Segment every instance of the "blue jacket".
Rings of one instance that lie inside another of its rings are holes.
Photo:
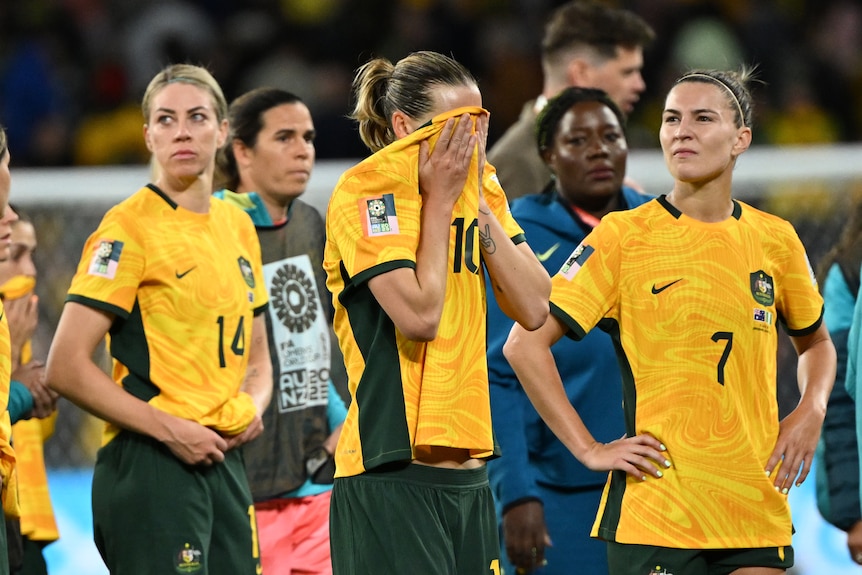
[[[488,463],[488,472],[494,494],[504,513],[510,506],[531,499],[539,499],[535,485],[540,484],[567,489],[599,486],[605,483],[608,473],[591,471],[582,465],[555,436],[535,411],[501,350],[514,323],[499,308],[489,287],[488,293],[488,359],[492,416],[495,435],[503,456]],[[605,443],[624,436],[621,381],[616,355],[610,336],[599,330],[593,330],[579,343],[565,336],[552,349],[567,395],[596,439]],[[521,197],[512,203],[512,214],[524,230],[528,242],[550,275],[554,275],[591,228],[578,217],[552,186],[543,193]],[[645,203],[653,198],[623,187],[621,203],[628,209]]]
[[[859,249],[850,251],[850,261],[838,260],[830,267],[822,286],[824,301],[824,318],[837,353],[836,381],[830,395],[820,438],[815,456],[818,462],[815,471],[815,481],[818,509],[826,521],[840,529],[847,531],[862,518],[860,507],[859,468],[859,457],[857,449],[856,410],[853,399],[845,386],[848,362],[848,351],[854,355],[859,352],[848,349],[848,338],[854,318],[854,307],[859,289]]]

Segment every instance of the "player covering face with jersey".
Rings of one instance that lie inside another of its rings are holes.
[[[334,574],[390,573],[465,574],[499,572],[499,551],[494,510],[483,460],[496,455],[491,425],[485,350],[485,276],[489,276],[501,307],[532,330],[546,319],[548,277],[525,242],[484,153],[488,119],[475,78],[455,60],[433,52],[415,52],[395,64],[380,58],[359,68],[354,83],[356,106],[353,114],[364,142],[375,153],[342,175],[328,205],[325,268],[335,310],[334,326],[345,360],[352,399],[336,451],[336,474],[332,499],[331,534]],[[452,524],[441,519],[450,515],[459,519]]]

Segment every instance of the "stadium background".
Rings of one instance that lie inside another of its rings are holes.
[[[346,115],[352,70],[374,54],[396,59],[414,49],[434,49],[453,54],[475,72],[492,115],[492,142],[517,116],[523,103],[541,90],[537,43],[547,11],[561,3],[547,0],[232,0],[29,0],[25,2],[0,1],[0,122],[8,128],[12,153],[13,199],[36,223],[40,245],[35,261],[40,271],[41,324],[35,340],[36,357],[44,357],[84,240],[108,207],[147,182],[146,154],[141,137],[140,97],[146,81],[168,60],[205,63],[221,82],[229,100],[255,85],[276,85],[295,92],[305,99],[315,116],[319,162],[306,199],[323,211],[335,177],[365,153]],[[670,79],[689,66],[726,67],[757,63],[764,83],[756,88],[755,146],[737,166],[736,193],[742,199],[790,220],[798,230],[814,266],[836,238],[851,204],[862,197],[862,3],[850,0],[813,1],[799,0],[637,0],[611,3],[635,10],[655,27],[659,40],[646,54],[645,78],[649,87],[629,124],[630,174],[654,194],[667,191],[670,181],[656,148],[659,111]],[[52,575],[105,573],[89,538],[89,475],[98,441],[98,423],[63,400],[56,433],[46,446],[53,493],[63,539],[47,549]],[[813,505],[813,478],[792,494],[797,535],[797,575],[858,573],[846,556],[843,534],[823,524]],[[796,402],[792,352],[785,337],[781,340],[778,396],[784,413]]]

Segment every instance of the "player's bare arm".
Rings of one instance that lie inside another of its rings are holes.
[[[262,417],[271,400],[273,390],[272,369],[264,313],[256,315],[252,324],[252,344],[250,350],[249,361],[245,378],[241,387],[241,391],[250,395],[257,409],[254,419],[243,432],[227,438],[228,450],[255,439],[263,432],[263,424]]]
[[[175,456],[190,465],[207,464],[223,461],[227,443],[218,433],[195,422],[179,418],[158,410],[127,392],[113,381],[93,360],[93,354],[108,332],[113,321],[113,315],[69,301],[64,307],[47,360],[46,377],[49,387],[89,412],[122,428],[152,437],[166,444]]]
[[[797,377],[801,396],[797,407],[781,421],[778,440],[766,467],[766,471],[772,479],[775,488],[786,494],[793,485],[800,486],[808,476],[825,415],[828,399],[834,383],[836,368],[836,351],[824,323],[814,333],[804,336],[790,338],[798,354]]]
[[[520,323],[528,329],[536,329],[544,323],[549,311],[548,303],[551,287],[550,277],[526,242],[516,245],[508,238],[502,226],[488,205],[482,192],[483,175],[486,162],[486,145],[488,129],[488,116],[483,114],[476,119],[477,146],[479,157],[479,207],[478,230],[483,260],[491,279],[491,285],[500,308],[510,318]]]
[[[537,329],[544,324],[549,312],[548,302],[551,289],[550,277],[526,242],[515,245],[507,236],[500,223],[488,207],[484,199],[480,197],[479,219],[480,241],[484,263],[491,279],[491,283],[498,305],[505,314],[529,330]]]
[[[566,328],[555,316],[549,315],[548,320],[538,330],[530,331],[516,323],[513,327],[503,349],[504,355],[511,365],[529,398],[544,421],[575,457],[587,467],[596,471],[621,470],[634,477],[644,480],[649,476],[662,478],[662,470],[670,467],[671,463],[665,448],[658,439],[646,434],[623,438],[604,444],[595,440],[568,399],[551,351],[551,346],[566,333]]]

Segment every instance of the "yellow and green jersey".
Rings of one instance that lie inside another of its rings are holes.
[[[12,437],[15,448],[21,534],[33,541],[49,542],[59,539],[59,534],[51,502],[44,457],[44,443],[53,433],[58,411],[54,411],[49,417],[41,419],[34,418],[19,420],[12,427]],[[19,275],[12,278],[0,286],[0,300],[8,301],[32,296],[36,283],[36,277]],[[20,359],[21,365],[25,365],[32,360],[32,344],[28,340],[22,347]]]
[[[0,490],[0,498],[6,517],[17,517],[19,513],[17,489],[16,456],[11,444],[11,422],[8,410],[8,405],[11,377],[11,342],[6,312],[0,299],[0,478],[2,478],[2,490]]]
[[[454,209],[450,230],[447,286],[443,313],[436,338],[429,342],[411,341],[400,333],[368,289],[368,279],[401,267],[415,268],[420,234],[421,198],[418,181],[419,143],[426,138],[433,147],[446,120],[464,113],[479,114],[480,108],[461,108],[435,117],[430,124],[380,150],[342,175],[331,198],[326,222],[327,234],[324,263],[335,312],[333,324],[345,359],[352,399],[336,453],[337,476],[351,476],[388,462],[413,460],[417,448],[440,446],[467,449],[477,458],[491,457],[495,451],[490,412],[486,356],[486,311],[485,282],[480,253],[478,222],[479,179],[477,153],[463,192]],[[509,213],[506,198],[490,165],[486,165],[481,184],[485,199],[513,242],[523,242],[523,233]]]
[[[610,214],[575,250],[552,280],[551,311],[569,327],[571,336],[579,338],[596,325],[610,333],[617,347],[622,375],[627,435],[651,434],[665,444],[672,466],[661,479],[635,480],[620,472],[611,472],[592,534],[607,540],[677,548],[746,548],[790,545],[793,530],[786,496],[778,493],[764,471],[780,431],[776,389],[777,322],[782,322],[790,335],[801,335],[815,331],[821,322],[823,306],[804,248],[790,223],[735,201],[733,216],[719,223],[703,223],[681,214],[663,196],[636,209]]]
[[[247,367],[253,316],[264,309],[267,303],[257,234],[248,214],[213,197],[208,214],[194,213],[177,205],[151,184],[111,209],[86,244],[67,299],[114,314],[116,318],[110,330],[110,351],[114,360],[113,378],[129,392],[167,413],[198,422],[228,435],[241,432],[252,420],[257,411],[249,395],[239,392]],[[111,440],[117,430],[109,426],[104,441]]]

